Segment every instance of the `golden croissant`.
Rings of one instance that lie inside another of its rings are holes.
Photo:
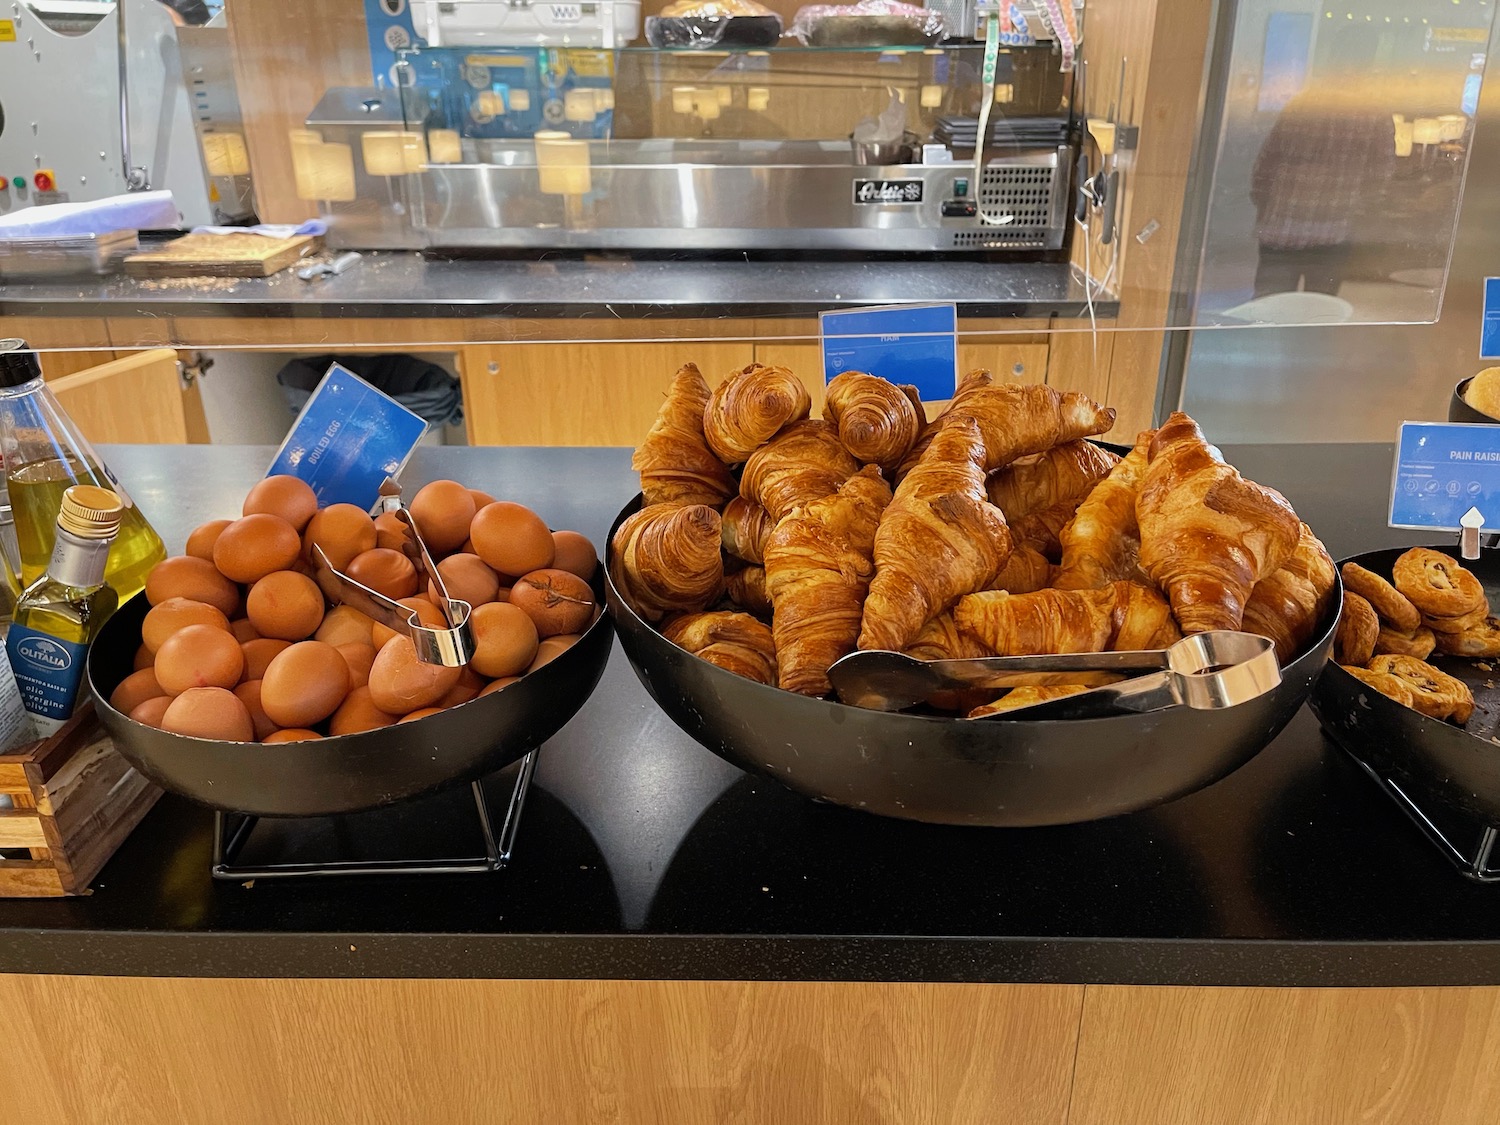
[[[728,465],[741,463],[785,426],[810,415],[811,398],[804,384],[787,368],[753,363],[731,375],[713,391],[705,409],[703,428],[709,448]]]
[[[730,575],[727,580],[727,594],[731,601],[748,612],[758,617],[769,620],[772,614],[772,607],[766,585],[766,570],[760,566],[748,566]]]
[[[780,688],[814,697],[831,692],[827,671],[835,661],[854,650],[859,636],[862,610],[874,568],[872,558],[876,529],[892,495],[877,466],[869,466],[848,479],[835,494],[809,502],[779,522],[766,547],[765,574],[774,612],[773,629],[778,655]]]
[[[741,496],[762,506],[773,521],[778,521],[800,505],[834,493],[843,482],[860,470],[859,463],[844,449],[832,424],[825,421],[802,421],[789,426],[773,440],[756,451],[745,464],[741,480]]]
[[[993,379],[990,372],[984,369],[973,369],[960,379],[953,397],[940,414],[923,428],[917,442],[902,460],[894,478],[897,485],[921,458],[949,416],[962,413],[962,404],[973,392],[992,385]]]
[[[1239,630],[1252,588],[1281,567],[1300,541],[1301,521],[1280,493],[1245,479],[1208,444],[1195,421],[1178,411],[1164,424],[1153,439],[1137,505],[1141,539],[1140,566],[1167,595],[1184,634],[1218,629]]]
[[[1030,593],[1050,586],[1052,565],[1046,557],[1034,548],[1022,545],[1016,545],[1004,567],[990,585],[990,589],[1007,591],[1011,593]]]
[[[978,422],[986,450],[985,469],[991,471],[1004,467],[1021,457],[1045,451],[1057,445],[1104,433],[1112,427],[1116,413],[1113,408],[1102,407],[1080,392],[1062,392],[1042,384],[1002,384],[975,389],[965,397],[962,409]]]
[[[987,500],[984,484],[984,448],[976,421],[963,415],[949,418],[917,465],[900,484],[877,532],[874,548],[876,571],[865,606],[858,646],[863,649],[906,650],[927,622],[953,606],[961,596],[988,587],[1000,572],[1011,552],[1011,539],[1002,513]]]
[[[719,597],[724,587],[723,561],[720,549],[720,514],[706,505],[660,505],[646,507],[627,518],[617,530],[611,544],[616,582],[621,595],[644,620],[655,623],[670,613],[696,612],[704,609]]]
[[[1060,589],[1095,589],[1136,575],[1140,543],[1136,506],[1141,482],[1147,466],[1150,443],[1156,432],[1152,430],[1141,433],[1130,454],[1115,465],[1079,505],[1071,522],[1059,532],[1060,564],[1051,584]]]
[[[711,394],[697,366],[687,363],[677,372],[648,435],[632,456],[632,468],[639,472],[646,506],[662,503],[702,503],[718,509],[736,491],[729,468],[708,448],[703,431],[704,411]]]
[[[1049,589],[1021,595],[990,591],[961,598],[953,614],[959,628],[971,634],[998,655],[1031,655],[1160,649],[1181,638],[1169,606],[1156,591],[1130,582],[1118,582],[1100,590],[1068,591]]]
[[[996,655],[973,634],[960,630],[951,611],[939,615],[924,625],[906,651],[907,655],[924,660],[955,659],[970,659]]]
[[[730,672],[766,685],[774,685],[776,681],[777,657],[771,631],[766,625],[747,614],[729,611],[690,614],[675,618],[663,628],[662,635],[668,640],[696,656]]]
[[[986,483],[990,500],[1004,512],[1012,527],[1023,517],[1072,501],[1075,506],[1122,460],[1119,456],[1088,441],[1070,441],[1034,455],[1016,461],[990,475]]]
[[[764,562],[764,546],[775,524],[763,508],[742,496],[735,496],[724,508],[722,514],[722,538],[724,550],[730,554],[751,563],[760,564]]]
[[[1061,533],[1075,518],[1079,501],[1075,499],[1024,515],[1011,522],[1012,537],[1018,546],[1024,546],[1049,559],[1061,559]]]
[[[973,719],[1012,711],[1071,696],[1089,690],[1089,685],[1074,683],[1049,686],[1030,686],[1015,688],[1000,699],[969,710],[966,717]]]
[[[836,425],[842,445],[861,462],[894,469],[915,444],[925,424],[925,416],[917,399],[914,403],[915,388],[897,386],[886,380],[863,372],[844,371],[827,385],[824,417]]]
[[[1284,665],[1299,653],[1327,612],[1336,581],[1335,566],[1323,545],[1306,524],[1302,524],[1298,545],[1281,568],[1255,586],[1246,605],[1242,623],[1242,630],[1269,637],[1275,644],[1277,657]]]

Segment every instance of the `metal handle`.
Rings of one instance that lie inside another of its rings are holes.
[[[1167,667],[1168,659],[1165,651],[1128,651],[1115,652],[979,658],[967,660],[953,659],[927,662],[930,669],[954,686],[973,687],[1007,687],[1038,683],[1033,677],[1020,681],[1019,676],[1034,677],[1039,674],[1114,673],[1161,670]]]
[[[131,136],[127,68],[128,47],[127,42],[125,8],[127,0],[116,0],[115,10],[117,22],[117,62],[121,139],[122,169],[126,192],[146,191],[150,189],[150,181],[148,169],[134,165]]]

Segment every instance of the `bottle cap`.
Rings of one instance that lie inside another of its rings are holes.
[[[59,527],[80,538],[91,539],[111,539],[117,533],[124,507],[117,494],[110,490],[88,485],[76,485],[65,490],[57,522]]]
[[[23,339],[0,339],[0,387],[17,387],[41,377],[42,373],[37,353],[30,348]]]

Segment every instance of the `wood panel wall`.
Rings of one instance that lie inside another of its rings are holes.
[[[325,1125],[441,1125],[582,1122],[616,1125],[994,1125],[1491,1125],[1500,1119],[1500,989],[1243,989],[1009,985],[457,980],[221,980],[0,976],[0,1010],[7,1012],[6,1052],[17,1076],[0,1099],[0,1125]]]

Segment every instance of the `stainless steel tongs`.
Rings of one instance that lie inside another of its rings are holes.
[[[1131,678],[1060,699],[1047,701],[985,717],[1012,718],[1030,717],[1036,708],[1046,708],[1034,716],[1061,719],[1096,717],[1120,711],[1148,712],[1174,706],[1211,710],[1235,706],[1267,693],[1280,683],[1280,669],[1270,639],[1230,630],[1191,635],[1163,650],[923,661],[900,653],[881,651],[855,652],[838,660],[829,670],[829,678],[843,703],[881,711],[898,711],[922,703],[940,691],[1007,688],[1047,682],[1064,683],[1067,675],[1121,674]]]
[[[446,627],[429,626],[410,608],[362,584],[332,566],[320,547],[314,547],[315,560],[320,569],[319,584],[330,599],[363,612],[374,620],[409,637],[413,642],[419,659],[425,663],[456,667],[467,666],[475,651],[470,619],[472,608],[468,602],[451,597],[410,512],[400,503],[400,486],[388,480],[381,492],[380,506],[406,525],[408,537],[404,552],[438,593],[439,609],[445,614]]]

